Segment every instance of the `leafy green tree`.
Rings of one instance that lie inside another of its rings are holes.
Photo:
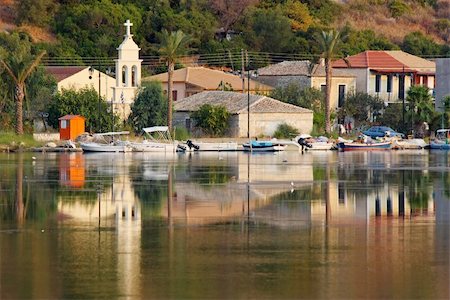
[[[170,33],[166,30],[162,30],[161,41],[159,51],[162,59],[167,63],[168,69],[168,90],[167,94],[168,98],[168,103],[167,124],[169,127],[170,132],[172,128],[172,114],[173,98],[172,94],[173,78],[174,66],[178,59],[187,51],[187,47],[189,42],[189,37],[181,31],[171,32]]]
[[[404,1],[400,0],[394,0],[390,2],[388,6],[391,13],[392,17],[397,18],[401,17],[403,15],[408,14],[411,9]]]
[[[391,50],[398,49],[398,47],[386,38],[377,34],[372,30],[369,29],[367,30],[356,31],[348,26],[344,28],[344,33],[347,38],[343,43],[341,47],[340,52],[345,56],[350,55],[348,56],[354,55],[367,50]]]
[[[397,131],[405,133],[407,132],[406,128],[406,124],[403,123],[403,104],[401,103],[392,103],[385,107],[385,108],[383,112],[377,119],[379,123],[392,128]]]
[[[19,25],[25,23],[40,26],[44,26],[48,25],[53,19],[58,6],[56,0],[22,0],[16,2],[17,8],[17,14],[16,21]]]
[[[274,133],[274,137],[277,138],[290,138],[294,137],[299,134],[299,133],[298,129],[286,123],[283,123],[279,125]]]
[[[331,30],[326,32],[322,30],[321,34],[316,36],[315,39],[319,44],[322,52],[321,57],[325,62],[326,84],[325,109],[325,132],[330,135],[331,129],[331,90],[332,68],[332,60],[336,58],[336,54],[339,50],[339,48],[342,42],[341,37],[341,31]]]
[[[76,50],[79,56],[84,57],[113,57],[117,55],[117,46],[121,39],[116,33],[125,31],[123,24],[126,19],[130,19],[133,24],[133,31],[135,40],[139,45],[143,39],[140,29],[142,22],[142,11],[134,4],[130,2],[121,4],[110,0],[101,0],[97,1],[82,1],[68,5],[64,5],[64,9],[59,9],[55,17],[54,24],[54,29],[58,34],[58,38],[62,44]]]
[[[23,103],[25,96],[25,91],[26,81],[35,70],[43,56],[45,55],[45,51],[43,51],[36,56],[30,55],[30,53],[16,51],[15,53],[11,53],[6,60],[0,58],[0,65],[3,66],[10,79],[14,85],[14,96],[16,107],[16,114],[15,118],[16,122],[15,129],[16,134],[23,135]],[[21,50],[26,49],[22,47]]]
[[[421,56],[431,56],[440,54],[443,51],[442,46],[436,43],[430,38],[426,36],[420,32],[413,32],[405,36],[401,47],[403,51],[407,52],[414,55]]]
[[[419,85],[415,85],[408,90],[406,99],[409,103],[409,110],[407,115],[414,130],[414,126],[421,124],[424,122],[430,123],[432,121],[434,114],[434,109],[433,100],[429,88],[425,86]]]
[[[230,114],[224,106],[215,106],[208,104],[203,104],[197,111],[193,112],[191,116],[195,123],[195,126],[200,128],[207,134],[213,136],[219,136],[223,135],[229,126],[228,121],[230,117]]]
[[[289,18],[283,15],[281,9],[277,8],[269,10],[259,9],[254,9],[248,12],[248,16],[245,18],[246,20],[241,29],[248,45],[252,49],[258,51],[281,53],[282,52],[288,52],[295,37],[291,29],[291,22]]]
[[[86,129],[91,132],[99,128],[100,132],[105,132],[110,131],[113,127],[118,128],[119,121],[119,117],[112,112],[109,104],[102,98],[99,100],[98,94],[94,88],[85,88],[78,91],[72,89],[68,90],[63,89],[63,90],[55,95],[49,106],[48,111],[49,115],[48,120],[49,125],[55,128],[58,128],[58,118],[68,114],[84,116],[86,120]]]
[[[167,121],[167,102],[163,93],[161,84],[158,82],[144,82],[134,102],[131,107],[131,113],[127,121],[134,127],[135,132],[139,132],[143,128],[151,126],[165,125]]]
[[[293,31],[306,31],[311,24],[312,24],[313,20],[309,12],[309,10],[306,4],[299,2],[301,1],[287,0],[281,7],[283,14],[289,18],[291,23],[291,27]]]
[[[352,92],[347,95],[343,108],[342,106],[337,115],[341,118],[343,118],[346,116],[352,116],[354,119],[357,126],[366,124],[370,121],[372,116],[379,114],[383,107],[383,101],[378,98],[363,92]]]

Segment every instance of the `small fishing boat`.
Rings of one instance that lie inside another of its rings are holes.
[[[362,150],[366,151],[371,150],[387,150],[391,149],[392,145],[392,141],[389,141],[385,142],[377,142],[369,143],[353,142],[349,143],[345,142],[341,142],[337,144],[338,150],[343,151],[355,151]]]
[[[184,143],[179,145],[178,144],[177,151],[183,152],[204,151],[235,151],[239,148],[237,142],[200,142],[188,140]]]
[[[145,139],[141,142],[131,142],[130,145],[133,151],[138,152],[175,152],[177,148],[177,142],[173,140],[171,136],[169,131],[168,126],[154,126],[142,129],[145,135]]]
[[[129,133],[127,130],[122,132],[112,132],[93,134],[93,141],[80,142],[80,146],[84,152],[129,152],[133,149],[130,146],[128,141],[124,141],[120,140],[119,135],[128,135]]]
[[[288,145],[280,143],[271,141],[251,141],[251,142],[243,144],[243,149],[244,151],[255,152],[269,152],[284,151]]]
[[[422,139],[414,138],[416,139],[400,139],[402,140],[394,139],[392,141],[392,148],[395,149],[423,149],[425,148],[429,145]]]
[[[438,129],[436,132],[436,138],[432,141],[430,143],[429,148],[435,150],[450,150],[450,129]]]

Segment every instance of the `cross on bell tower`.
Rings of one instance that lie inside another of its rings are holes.
[[[126,36],[132,36],[131,33],[131,26],[133,26],[133,22],[132,24],[128,18],[124,24],[123,24],[126,28]]]

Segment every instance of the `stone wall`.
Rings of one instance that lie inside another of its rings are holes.
[[[54,141],[59,141],[60,139],[60,134],[58,133],[33,133],[33,136],[34,140],[43,142]]]

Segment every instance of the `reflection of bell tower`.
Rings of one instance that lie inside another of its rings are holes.
[[[133,102],[138,88],[141,82],[141,59],[139,59],[139,53],[140,49],[133,40],[130,31],[130,29],[133,24],[128,19],[124,25],[126,28],[126,34],[124,35],[124,39],[120,46],[117,48],[118,52],[118,59],[115,60],[116,80],[116,85],[113,89],[114,106],[119,117],[125,119],[130,114],[130,106]]]

